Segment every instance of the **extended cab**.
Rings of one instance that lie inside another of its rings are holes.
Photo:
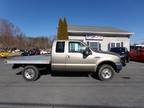
[[[119,72],[122,68],[122,64],[121,64],[119,55],[113,54],[115,53],[105,52],[95,52],[89,48],[86,44],[80,41],[72,40],[57,40],[53,42],[51,54],[51,55],[30,56],[22,57],[18,57],[7,60],[7,63],[10,64],[14,64],[14,67],[23,67],[22,76],[23,74],[24,79],[28,80],[29,81],[33,81],[39,78],[40,73],[39,72],[40,69],[47,66],[51,72],[55,71],[76,72],[88,72],[90,73],[95,72],[95,73],[101,81],[102,80],[107,80],[112,78],[114,74],[114,73]]]

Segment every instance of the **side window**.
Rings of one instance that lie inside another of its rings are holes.
[[[65,43],[66,42],[57,42],[56,45],[56,52],[59,53],[64,53]]]
[[[114,42],[110,43],[109,49],[110,48],[119,47],[123,47],[123,42]]]
[[[115,47],[115,43],[111,43],[111,48],[114,48]]]
[[[97,51],[101,50],[101,44],[98,42],[89,42],[89,45],[92,50]]]
[[[120,43],[116,43],[116,47],[120,47],[121,46]]]
[[[82,48],[84,47],[81,43],[77,42],[69,42],[69,52],[81,52]]]

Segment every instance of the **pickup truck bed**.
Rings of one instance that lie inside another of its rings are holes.
[[[18,57],[10,58],[7,60],[7,64],[50,64],[51,62],[51,55],[50,54],[48,55],[44,55],[30,56],[24,56],[20,57],[22,56]]]

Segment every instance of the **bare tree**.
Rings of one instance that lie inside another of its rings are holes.
[[[19,27],[15,26],[14,24],[9,21],[4,19],[0,19],[0,47],[5,48],[17,48],[21,49],[34,48],[48,48],[52,45],[50,45],[51,43],[51,41],[48,37],[44,36],[34,37],[30,37],[24,36],[26,35],[22,33]]]
[[[0,42],[3,47],[7,47],[11,48],[15,46],[15,36],[19,35],[21,33],[20,29],[9,21],[4,19],[0,19]]]

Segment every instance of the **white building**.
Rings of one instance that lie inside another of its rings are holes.
[[[133,33],[123,30],[111,27],[102,27],[86,26],[79,26],[71,25],[69,26],[68,27],[69,39],[75,40],[79,40],[84,42],[88,44],[91,48],[95,50],[99,50],[108,51],[109,48],[114,47],[126,47],[129,51],[130,47],[130,37]]]

